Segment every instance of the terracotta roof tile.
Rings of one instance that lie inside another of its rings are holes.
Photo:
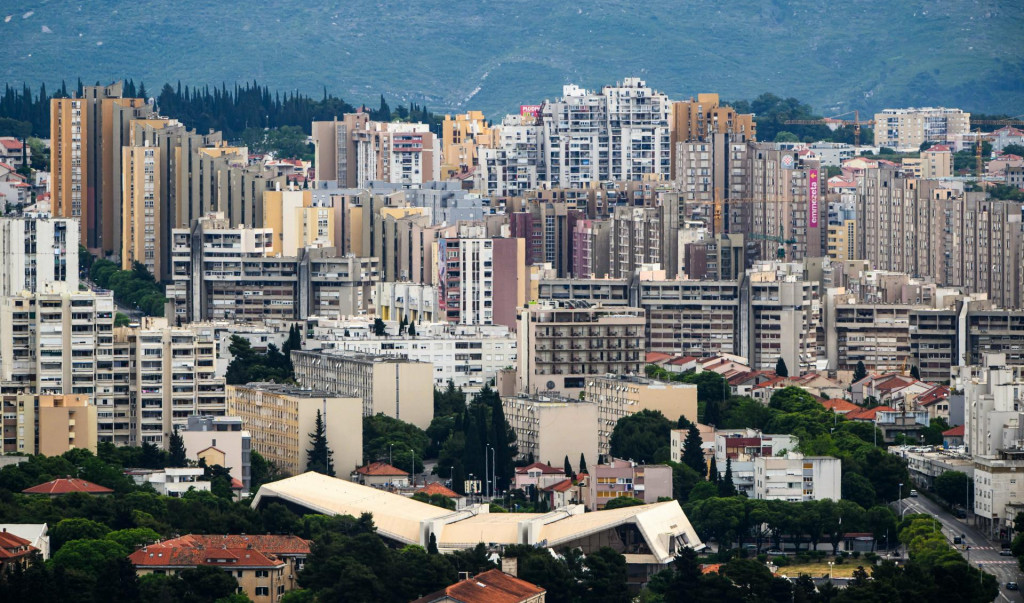
[[[563,474],[565,473],[564,469],[556,468],[541,462],[536,462],[523,467],[518,467],[515,469],[516,473],[525,474],[531,469],[540,469],[543,474]]]
[[[438,494],[451,498],[461,498],[463,496],[446,487],[439,482],[432,482],[417,490],[417,492],[426,494],[427,496]]]
[[[965,425],[959,425],[943,432],[942,435],[948,437],[964,437],[965,433]]]
[[[22,490],[23,493],[38,494],[61,495],[76,492],[82,492],[92,494],[101,494],[112,493],[113,490],[93,483],[88,481],[76,478],[60,478]]]
[[[538,596],[546,592],[543,588],[528,582],[504,573],[497,569],[493,569],[456,583],[442,590],[418,599],[412,603],[426,603],[445,600],[453,600],[462,603],[518,603]]]
[[[381,462],[375,462],[359,468],[355,471],[361,475],[378,476],[407,476],[410,474],[387,463]]]

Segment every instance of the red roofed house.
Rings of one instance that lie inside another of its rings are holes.
[[[381,462],[374,462],[355,470],[352,475],[352,481],[359,484],[378,488],[387,487],[394,487],[401,488],[408,487],[410,483],[410,474],[387,463]]]
[[[846,415],[847,420],[867,422],[874,422],[877,418],[877,413],[881,411],[893,411],[896,409],[886,406],[877,406],[877,407],[848,412]]]
[[[492,569],[472,577],[460,581],[441,590],[416,600],[412,603],[545,603],[546,591],[542,588],[496,569]]]
[[[964,445],[964,437],[965,429],[964,425],[959,425],[943,432],[943,444],[945,448],[956,448]]]
[[[31,494],[45,494],[53,497],[78,492],[94,495],[105,495],[113,493],[113,490],[93,483],[88,481],[77,478],[66,477],[55,479],[45,483],[25,489],[21,492]]]
[[[427,496],[438,495],[444,496],[454,501],[456,505],[456,509],[461,509],[465,507],[466,501],[466,497],[457,493],[438,482],[432,482],[422,487],[417,489],[414,494],[422,493]]]
[[[858,412],[862,408],[846,400],[835,398],[826,400],[822,404],[826,410],[830,410],[841,415],[846,415],[851,412]]]
[[[4,529],[0,534],[0,577],[17,565],[25,566],[32,555],[37,552],[36,548],[32,546],[29,540],[20,537]]]
[[[543,488],[542,491],[548,498],[549,508],[553,509],[562,508],[576,502],[577,498],[576,493],[576,489],[573,484],[572,479],[566,478],[561,481]]]
[[[917,396],[913,401],[917,408],[927,410],[929,419],[941,418],[949,422],[950,416],[950,390],[948,386],[942,385],[936,385],[931,389]]]
[[[145,546],[128,556],[139,576],[155,573],[172,574],[202,565],[222,568],[236,578],[241,589],[256,603],[278,601],[283,594],[297,587],[296,575],[310,551],[310,542],[295,536],[273,535],[188,535]]]
[[[536,462],[524,467],[516,467],[515,471],[514,488],[526,490],[529,486],[539,489],[543,489],[566,478],[564,469],[552,467],[544,463]]]
[[[16,138],[12,137],[0,137],[0,161],[9,164],[17,169],[23,165],[23,149],[25,154],[25,158],[31,161],[31,148],[26,146],[23,148],[22,142]]]

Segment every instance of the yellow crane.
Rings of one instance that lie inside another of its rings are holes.
[[[801,125],[828,125],[839,124],[843,126],[854,125],[854,146],[858,148],[860,139],[861,125],[872,126],[875,124],[875,120],[869,120],[861,121],[859,118],[859,110],[854,110],[834,116],[820,119],[808,120],[786,120],[784,124]],[[840,118],[851,114],[855,115],[853,120],[844,120]]]

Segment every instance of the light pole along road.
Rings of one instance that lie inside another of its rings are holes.
[[[1019,602],[1024,601],[1020,591],[1010,591],[1006,589],[1007,582],[1021,582],[1022,576],[1016,557],[1000,555],[1001,548],[998,542],[989,541],[983,533],[965,520],[958,519],[931,500],[922,496],[914,498],[905,498],[900,502],[905,506],[907,514],[921,513],[932,516],[942,524],[943,534],[953,547],[957,550],[976,568],[981,564],[983,571],[993,575],[999,581],[1000,595],[997,600]],[[961,537],[965,540],[963,545],[952,545],[954,537]],[[969,546],[970,550],[965,550],[964,545]]]

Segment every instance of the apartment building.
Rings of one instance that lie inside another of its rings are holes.
[[[697,422],[697,386],[690,384],[663,382],[642,377],[625,375],[616,377],[610,376],[593,376],[586,379],[583,399],[596,404],[598,409],[599,454],[604,455],[610,454],[610,436],[617,422],[622,418],[645,410],[658,411],[671,421],[675,421],[684,416],[690,421]]]
[[[672,109],[668,97],[648,87],[644,80],[637,78],[627,78],[616,85],[604,86],[598,94],[573,85],[564,85],[561,99],[544,102],[539,110],[542,129],[541,152],[542,180],[549,181],[554,186],[569,188],[588,188],[590,184],[612,181],[635,181],[664,179],[669,176],[671,151],[669,122]]]
[[[381,356],[344,351],[295,351],[291,353],[297,381],[305,387],[326,391],[338,396],[354,397],[362,400],[363,416],[372,416],[381,413],[426,429],[433,418],[433,397],[428,393],[434,391],[433,364],[389,356]]]
[[[351,351],[374,355],[390,355],[433,364],[433,383],[435,388],[444,389],[450,381],[468,393],[473,393],[494,382],[498,372],[516,365],[516,337],[507,327],[499,325],[462,325],[450,326],[446,323],[420,323],[415,325],[415,336],[407,335],[376,337],[366,339],[322,337],[318,328],[307,342],[307,348],[319,344],[321,348]]]
[[[614,278],[622,278],[632,274],[646,265],[657,265],[664,271],[667,278],[675,278],[679,271],[678,260],[679,256],[678,249],[679,212],[676,205],[677,199],[666,197],[666,204],[659,207],[636,207],[630,208],[616,207],[611,222],[611,229],[609,235],[609,275]]]
[[[311,317],[339,318],[345,316],[372,315],[375,310],[373,295],[375,288],[379,281],[379,265],[376,258],[365,258],[350,256],[340,257],[334,248],[312,248],[299,251],[296,261],[298,318],[303,319]]]
[[[526,393],[553,392],[568,397],[575,397],[583,390],[587,376],[642,374],[644,359],[643,335],[646,314],[643,309],[619,307],[575,307],[570,303],[559,304],[548,302],[524,307],[519,312],[517,359],[518,390]]]
[[[749,497],[754,495],[755,477],[754,459],[761,456],[773,457],[797,449],[799,441],[795,436],[784,434],[767,434],[749,428],[744,430],[716,430],[711,438],[716,467],[721,479],[727,470],[731,469],[733,483],[738,492]]]
[[[79,227],[75,220],[55,218],[2,217],[0,221],[0,297],[61,289],[74,292],[78,289]]]
[[[448,179],[458,174],[473,172],[479,165],[480,148],[490,148],[495,146],[499,129],[490,127],[482,112],[478,111],[469,111],[463,114],[446,115],[442,124],[442,139],[443,143],[441,173],[441,178]]]
[[[501,324],[516,329],[516,309],[525,304],[527,287],[525,241],[518,238],[441,238],[438,243],[438,264],[437,287],[439,316],[452,324],[479,325]]]
[[[842,475],[842,464],[840,459],[834,457],[816,456],[805,457],[798,453],[790,452],[783,456],[758,456],[754,458],[754,482],[753,497],[757,499],[796,502],[816,500],[826,500],[839,501],[842,497],[841,479]]]
[[[699,139],[680,140],[673,144],[673,181],[680,192],[681,198],[679,210],[689,216],[698,211],[712,224],[710,218],[715,218],[715,234],[722,232],[744,233],[749,225],[749,219],[742,204],[750,201],[747,173],[749,168],[748,155],[752,148],[751,139],[745,136],[720,132],[716,132]],[[721,214],[713,216],[715,200],[722,202]]]
[[[478,182],[475,188],[488,195],[500,197],[509,196],[521,196],[524,192],[534,189],[544,179],[541,163],[543,128],[530,117],[525,118],[519,115],[509,115],[504,118],[498,133],[498,139],[494,148],[478,148],[480,168]]]
[[[193,415],[188,417],[185,429],[179,429],[188,458],[194,461],[204,460],[207,466],[219,465],[229,470],[232,477],[242,482],[245,492],[251,487],[251,461],[252,439],[251,432],[245,429],[243,418],[236,416],[215,416]]]
[[[749,296],[749,310],[741,316],[741,356],[748,358],[752,370],[773,370],[781,356],[792,375],[815,369],[818,345],[817,336],[821,319],[821,310],[816,283],[803,278],[803,264],[764,263],[747,271],[745,294]]]
[[[702,280],[652,280],[639,280],[638,305],[644,310],[647,323],[645,337],[647,351],[703,357],[740,353],[739,331],[741,311],[741,286],[739,281]]]
[[[158,171],[165,166],[160,157],[162,149],[155,146],[129,146],[121,149],[122,155],[123,198],[122,207],[121,259],[122,269],[130,270],[135,262],[142,263],[152,275],[166,274],[161,251],[164,245],[163,228],[165,205],[159,201],[164,197],[160,188],[165,179]]]
[[[97,409],[88,396],[79,394],[59,395],[37,395],[30,393],[5,393],[0,395],[4,419],[0,423],[0,436],[2,440],[2,454],[41,454],[47,456],[58,456],[74,448],[81,448],[96,453],[97,439]]]
[[[558,201],[528,201],[521,211],[514,211],[509,214],[509,229],[511,237],[525,239],[526,265],[549,263],[559,277],[567,277],[573,274],[574,268],[572,264],[573,256],[571,245],[576,224],[585,218],[585,212],[569,203]]]
[[[953,176],[953,155],[951,147],[944,145],[935,145],[924,151],[921,151],[918,158],[902,158],[902,168],[917,178],[930,179],[949,178]]]
[[[920,108],[886,109],[874,115],[875,129],[875,145],[889,147],[901,152],[916,152],[924,142],[941,142],[950,141],[970,133],[970,113],[966,113],[959,109],[940,107],[924,107]]]
[[[592,402],[561,398],[526,396],[502,397],[502,407],[507,422],[517,435],[518,459],[530,462],[561,463],[567,456],[573,463],[582,456],[597,463],[599,442],[596,427],[598,423],[598,406]]]
[[[583,494],[583,502],[588,511],[603,510],[608,502],[616,498],[623,497],[637,498],[647,504],[656,502],[661,498],[671,498],[673,489],[672,468],[667,465],[640,465],[630,460],[612,458],[608,463],[590,467]]]
[[[703,280],[741,280],[745,268],[746,248],[744,235],[723,233],[711,237],[705,229],[685,228],[679,231],[680,235],[679,251],[682,258],[679,262],[681,275],[685,274],[687,278]],[[683,243],[683,241],[697,237],[697,241]]]
[[[373,122],[366,113],[345,114],[341,120],[313,122],[312,136],[316,149],[315,167],[318,180],[334,181],[342,188],[364,187],[372,181],[378,180],[395,183],[416,184],[438,179],[440,172],[440,146],[426,124],[397,122]]]
[[[52,212],[55,217],[79,219],[80,234],[79,239],[88,249],[109,252],[120,251],[113,248],[113,220],[114,206],[120,199],[114,195],[119,189],[120,174],[115,172],[115,157],[120,157],[120,143],[124,127],[122,109],[145,108],[146,99],[122,97],[122,86],[120,82],[105,86],[84,86],[81,97],[50,99],[50,116]]]
[[[784,256],[788,261],[824,256],[827,227],[827,204],[824,199],[825,172],[818,159],[797,154],[792,151],[774,149],[769,143],[751,143],[747,152],[747,188],[743,194],[752,201],[739,203],[729,208],[728,217],[730,232],[747,232],[751,240],[759,242],[761,259],[771,259]]]
[[[333,454],[332,460],[336,473],[343,476],[362,464],[362,429],[363,401],[356,397],[340,397],[322,390],[269,383],[250,383],[245,386],[227,386],[227,402],[228,414],[239,417],[250,435],[252,449],[274,463],[289,475],[297,475],[305,471],[308,463],[306,451],[309,446],[309,434],[313,432],[318,411],[324,423],[328,445]]]
[[[437,312],[437,289],[431,285],[415,283],[397,282],[378,282],[375,286],[374,300],[376,315],[385,321],[400,321],[405,318],[412,323],[432,323],[440,320],[440,316]]]
[[[739,114],[732,107],[720,104],[719,94],[714,93],[700,93],[695,100],[692,96],[688,101],[676,101],[671,104],[671,143],[694,141],[704,141],[714,134],[732,134],[741,142],[756,140],[756,123],[753,114]]]
[[[282,256],[296,256],[299,250],[312,245],[331,246],[335,238],[333,213],[330,207],[314,206],[311,190],[289,187],[285,189],[268,190],[263,193],[263,206],[262,227],[271,229],[275,235],[273,241],[272,254]]]
[[[829,371],[854,371],[861,362],[868,371],[881,373],[901,371],[908,365],[911,354],[910,317],[912,306],[906,304],[857,303],[857,300],[841,289],[828,291],[825,299],[824,324],[826,353]]]
[[[856,220],[844,220],[839,224],[828,224],[827,231],[827,254],[831,259],[839,261],[852,260],[859,259],[856,246],[857,236],[857,224]]]

